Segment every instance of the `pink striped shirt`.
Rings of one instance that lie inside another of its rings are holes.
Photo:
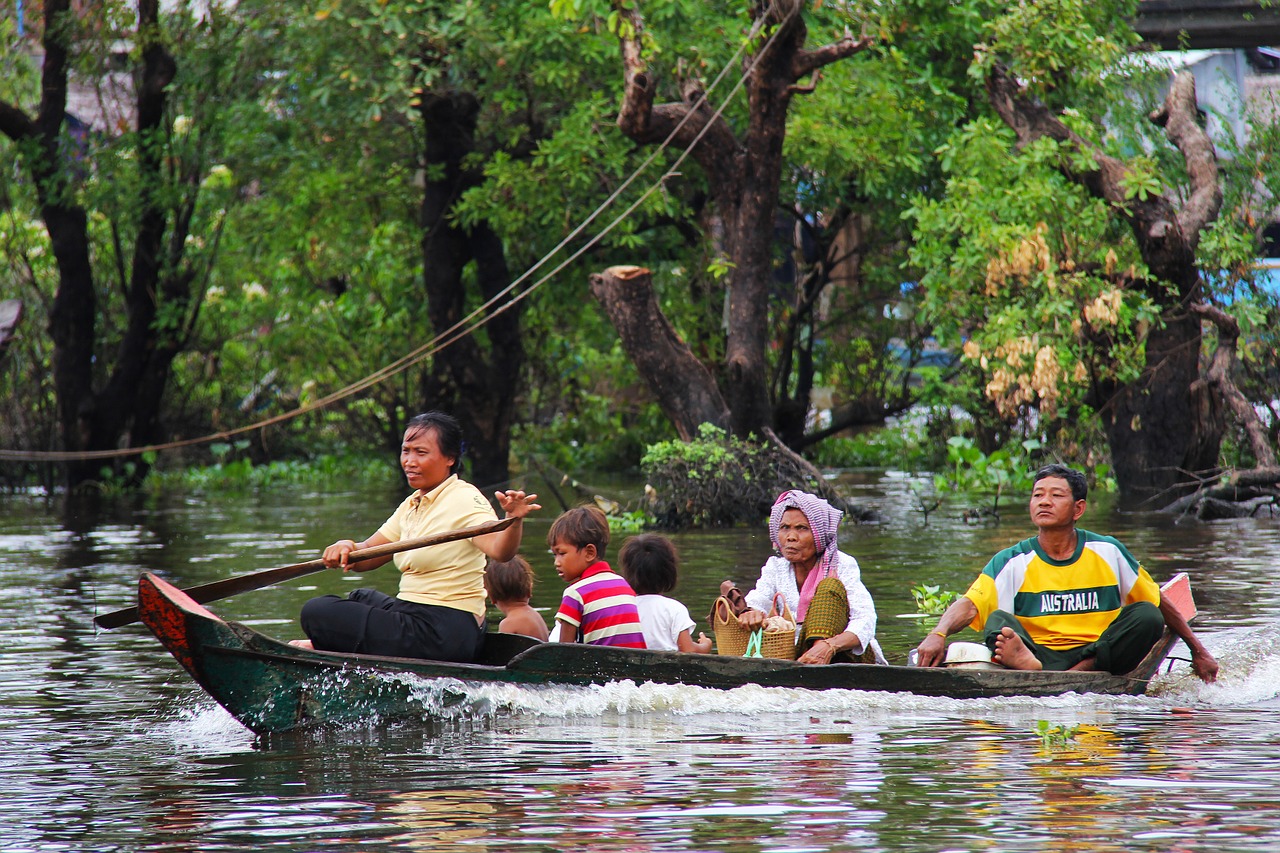
[[[579,579],[566,589],[556,619],[578,629],[581,640],[589,644],[616,646],[630,648],[646,648],[636,602],[636,595],[625,579],[613,572],[607,562],[597,561],[587,568]]]

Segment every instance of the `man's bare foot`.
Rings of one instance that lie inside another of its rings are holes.
[[[993,661],[1005,667],[1018,670],[1037,671],[1042,669],[1042,664],[1027,647],[1021,638],[1008,627],[1004,627],[996,639]]]
[[[308,639],[297,639],[289,641],[289,645],[303,649],[310,650],[314,650],[313,642]]]

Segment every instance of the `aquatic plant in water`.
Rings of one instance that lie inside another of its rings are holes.
[[[940,616],[959,596],[958,592],[941,590],[939,585],[916,584],[909,589],[915,601],[919,614],[923,616]]]
[[[1047,750],[1064,748],[1074,741],[1079,730],[1080,726],[1069,726],[1052,724],[1045,720],[1038,720],[1035,729],[1036,734],[1041,738],[1042,746]]]

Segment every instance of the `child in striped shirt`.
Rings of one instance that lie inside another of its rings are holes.
[[[560,577],[569,584],[555,618],[559,628],[559,642],[574,642],[581,639],[584,643],[646,649],[634,592],[625,579],[615,573],[603,559],[610,537],[608,522],[603,512],[594,506],[581,506],[566,511],[552,523],[547,540],[555,561],[555,568]]]

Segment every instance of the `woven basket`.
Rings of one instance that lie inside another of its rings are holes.
[[[792,626],[788,629],[768,630],[762,630],[761,651],[761,657],[790,660],[796,660],[795,620],[784,596],[780,593],[775,595],[768,616],[780,615]]]
[[[746,650],[750,632],[739,624],[731,603],[726,597],[720,596],[712,607],[712,625],[717,653],[721,655],[742,656]]]

